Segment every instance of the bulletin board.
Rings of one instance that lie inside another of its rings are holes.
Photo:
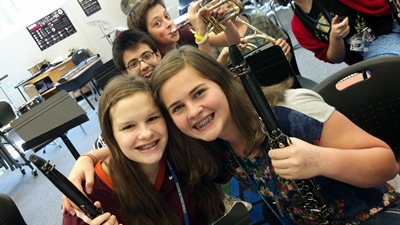
[[[41,51],[42,51],[57,43],[75,33],[77,32],[75,28],[68,17],[63,10],[60,8],[48,15],[27,27],[27,29],[37,44]]]
[[[101,10],[101,7],[98,1],[96,0],[78,0],[78,2],[88,18],[90,16],[93,14]]]

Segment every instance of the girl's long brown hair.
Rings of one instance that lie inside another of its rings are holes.
[[[148,81],[141,77],[137,76],[121,76],[116,77],[109,82],[103,92],[99,102],[99,119],[103,137],[111,152],[111,157],[108,164],[111,179],[122,208],[130,224],[146,225],[161,224],[172,225],[181,224],[180,220],[174,213],[161,195],[157,191],[154,186],[144,174],[137,163],[129,159],[123,154],[114,137],[112,130],[112,121],[110,117],[110,108],[122,99],[137,93],[145,93],[149,95],[149,99],[152,99],[153,92]],[[175,138],[171,138],[173,132],[169,130],[170,134],[166,150],[164,154],[165,158],[170,161],[173,167],[182,164],[192,164],[197,166],[190,167],[184,166],[180,169],[176,170],[181,187],[187,186],[192,195],[196,196],[197,202],[203,214],[207,217],[209,221],[213,221],[223,215],[223,206],[221,198],[212,179],[216,177],[221,170],[219,166],[216,162],[210,168],[206,168],[198,166],[199,160],[191,155],[189,151],[203,151],[195,146],[191,146],[190,143],[178,143]]]
[[[256,149],[264,145],[267,136],[261,132],[258,115],[246,93],[239,79],[235,79],[235,75],[226,68],[218,63],[215,59],[195,48],[190,46],[184,46],[168,53],[158,65],[153,72],[153,77],[152,84],[156,101],[162,105],[168,126],[173,127],[174,125],[171,118],[162,102],[162,96],[160,96],[160,90],[163,84],[174,75],[187,66],[197,71],[199,75],[218,84],[221,88],[227,98],[231,115],[233,121],[240,131],[245,140],[245,146],[244,155],[246,157],[253,153]],[[284,100],[284,91],[292,86],[293,79],[289,79],[284,82],[279,84],[263,88],[264,93],[272,107]]]

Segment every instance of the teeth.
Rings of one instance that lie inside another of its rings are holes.
[[[211,122],[211,121],[213,118],[213,114],[208,117],[208,118],[198,125],[195,126],[195,128],[199,129],[205,126],[210,122]]]
[[[155,146],[157,142],[156,141],[147,145],[143,145],[138,147],[138,149],[143,150],[149,149]]]

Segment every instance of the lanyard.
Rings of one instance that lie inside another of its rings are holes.
[[[280,215],[279,216],[266,200],[261,192],[255,182],[247,172],[245,168],[240,162],[230,146],[227,142],[225,142],[230,152],[234,158],[235,160],[242,169],[242,170],[246,176],[249,180],[254,189],[255,189],[262,199],[274,214],[280,221],[283,225],[285,225],[289,224],[288,219],[284,216],[282,208],[280,205],[278,197],[277,189],[278,189],[277,185],[276,180],[271,180],[272,184],[272,189],[277,207]],[[266,153],[265,147],[263,150],[267,162],[267,166],[271,169],[269,162],[268,156]]]
[[[168,160],[165,160],[167,164],[171,174],[175,183],[175,184],[178,194],[181,204],[183,212],[184,220],[185,220],[185,224],[188,225],[190,224],[184,200],[182,192],[179,184],[178,179],[171,165]]]
[[[325,24],[318,21],[307,14],[305,13],[301,10],[301,11],[303,14],[304,15],[310,20],[316,24],[320,24],[322,26],[330,27],[330,24]],[[319,7],[321,12],[321,10],[322,8],[325,13],[324,17],[325,16],[328,17],[329,21],[332,21],[332,18],[325,8],[326,7],[324,7],[320,5]]]

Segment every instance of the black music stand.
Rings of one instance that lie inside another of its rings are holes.
[[[22,146],[23,150],[34,149],[32,148],[38,149],[45,144],[59,137],[60,137],[76,160],[80,155],[74,146],[68,138],[66,134],[67,131],[89,120],[89,119],[85,112],[79,104],[69,96],[66,91],[61,91],[45,101],[27,112],[17,119],[12,122],[11,126],[14,130],[25,142]]]

